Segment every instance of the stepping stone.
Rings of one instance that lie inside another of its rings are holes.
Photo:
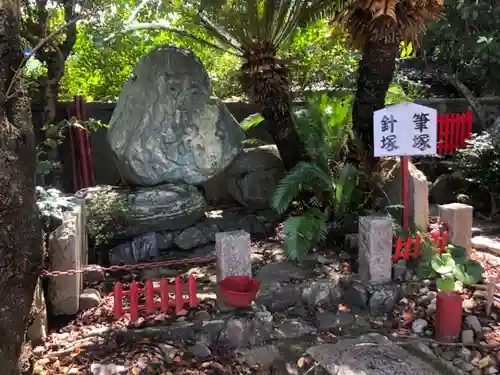
[[[411,354],[406,350],[393,343],[385,336],[378,334],[368,334],[355,339],[341,339],[337,344],[323,344],[311,347],[306,351],[328,374],[335,375],[391,375],[395,374],[402,375],[445,375],[430,364]]]

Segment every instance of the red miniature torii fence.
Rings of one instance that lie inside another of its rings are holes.
[[[461,113],[443,114],[438,115],[438,137],[437,152],[442,155],[446,154],[450,154],[461,148],[465,148],[467,145],[466,140],[471,138],[472,130],[472,111],[468,111],[468,112],[460,114]]]
[[[394,248],[394,254],[392,258],[395,262],[402,259],[407,261],[411,258],[416,259],[420,254],[420,249],[423,239],[421,235],[417,233],[414,239],[410,235],[405,240],[401,237],[395,237],[396,240]],[[438,232],[435,232],[430,235],[438,253],[442,253],[445,249],[449,235],[446,230],[441,237]]]
[[[158,309],[162,312],[166,312],[173,307],[177,316],[184,308],[187,304],[191,308],[198,306],[198,300],[196,290],[196,278],[191,274],[184,284],[180,276],[176,276],[174,285],[169,285],[168,280],[164,278],[161,279],[158,287],[155,287],[152,280],[147,280],[143,289],[136,280],[132,281],[128,290],[124,290],[121,283],[117,282],[113,287],[114,301],[113,313],[116,318],[120,318],[126,312],[130,312],[131,319],[133,322],[138,320],[140,311],[144,311],[148,314],[152,314]],[[124,307],[123,298],[128,295],[130,302],[128,307]],[[145,300],[144,306],[138,303],[144,298]],[[184,290],[187,290],[188,295],[184,296]],[[160,299],[159,303],[156,301],[158,294]],[[169,294],[171,290],[175,293],[173,295]]]

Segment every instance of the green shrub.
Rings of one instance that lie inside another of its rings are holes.
[[[344,214],[354,208],[360,174],[356,167],[343,161],[348,151],[348,143],[353,140],[351,125],[351,97],[340,99],[330,99],[326,94],[309,101],[307,109],[300,111],[296,116],[296,124],[298,132],[305,144],[311,160],[301,162],[288,172],[278,185],[272,198],[271,206],[279,214],[285,213],[294,201],[301,200],[305,209],[303,215],[290,218],[284,222],[285,241],[284,245],[287,256],[293,260],[300,260],[305,256],[311,247],[325,239],[328,232],[328,223],[331,219],[340,220]]]

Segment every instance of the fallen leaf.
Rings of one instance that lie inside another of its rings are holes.
[[[300,357],[302,358],[299,358],[297,362],[297,366],[298,368],[302,368],[304,366],[305,362],[304,357]]]
[[[403,314],[403,327],[407,327],[412,323],[414,319],[413,312],[411,309],[406,309]]]
[[[78,347],[76,347],[74,351],[70,354],[71,357],[75,357],[79,355],[81,351],[82,350]]]
[[[340,304],[338,307],[338,311],[343,312],[348,312],[349,309],[348,308],[346,305]]]

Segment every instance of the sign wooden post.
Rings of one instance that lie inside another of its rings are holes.
[[[402,182],[403,218],[403,228],[407,233],[409,230],[409,173],[408,168],[409,160],[409,156],[413,156],[432,155],[436,154],[437,144],[437,112],[435,109],[412,103],[407,102],[390,106],[374,112],[374,157],[393,156],[399,156]]]

